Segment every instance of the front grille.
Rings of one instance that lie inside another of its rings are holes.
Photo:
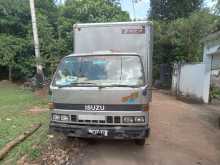
[[[77,115],[71,115],[71,121],[75,123],[89,123],[87,124],[92,123],[96,123],[105,124],[103,123],[111,124],[115,123],[116,124],[120,124],[121,122],[121,117],[119,116],[106,116],[105,120],[78,120]]]
[[[77,116],[75,115],[71,115],[71,120],[72,122],[76,122],[77,120]]]
[[[106,117],[107,123],[113,123],[113,117],[112,116],[108,116]]]
[[[121,123],[120,116],[115,116],[114,119],[114,123]]]

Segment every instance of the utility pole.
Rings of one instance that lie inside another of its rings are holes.
[[[34,0],[30,0],[30,4],[31,16],[32,23],[33,35],[35,51],[36,63],[36,67],[37,73],[36,75],[37,83],[40,87],[42,84],[44,79],[43,68],[39,61],[40,57],[40,55],[39,40],[38,35],[37,24],[35,10]]]
[[[132,20],[136,21],[136,14],[135,7],[135,3],[137,3],[137,1],[135,0],[131,0],[132,2],[133,9],[134,19]]]

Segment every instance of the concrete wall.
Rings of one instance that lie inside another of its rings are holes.
[[[220,54],[216,54],[220,46],[220,37],[216,36],[213,39],[205,41],[204,44],[203,58],[203,62],[205,66],[204,79],[204,86],[203,93],[206,93],[205,100],[209,100],[209,96],[211,83],[211,74],[212,70],[218,69],[220,65]]]
[[[189,97],[193,99],[200,100],[205,103],[209,103],[209,94],[210,90],[211,74],[212,70],[219,70],[220,68],[220,30],[219,32],[211,34],[205,38],[204,39],[203,41],[204,45],[203,58],[203,62],[199,64],[193,64],[175,65],[172,77],[172,92],[178,96],[184,96]],[[220,79],[216,79],[217,83],[220,83],[219,81]],[[212,81],[213,83],[213,78]]]
[[[178,96],[182,96],[199,101],[206,103],[208,103],[209,99],[209,90],[203,90],[206,88],[210,89],[209,88],[209,84],[210,78],[207,79],[205,68],[206,68],[206,65],[202,63],[198,64],[182,64],[184,65],[174,67],[175,69],[174,74],[173,72],[172,90],[174,94],[175,92]]]

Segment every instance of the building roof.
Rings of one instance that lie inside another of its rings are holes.
[[[217,50],[214,52],[207,55],[215,56],[220,55],[220,45]]]
[[[216,31],[218,32],[212,33],[210,34],[201,40],[202,43],[203,41],[203,43],[215,40],[220,39],[220,31]]]

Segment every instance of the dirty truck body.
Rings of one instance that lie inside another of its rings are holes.
[[[152,26],[150,22],[128,22],[122,23],[110,23],[78,24],[74,25],[74,54],[68,55],[62,59],[53,78],[50,88],[50,93],[51,101],[49,104],[52,110],[51,114],[50,129],[54,131],[62,132],[69,136],[78,137],[110,138],[117,139],[135,139],[142,143],[149,134],[149,104],[151,100],[152,62]]]

